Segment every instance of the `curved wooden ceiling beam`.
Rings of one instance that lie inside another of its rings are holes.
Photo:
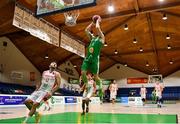
[[[146,15],[148,23],[150,33],[152,45],[153,47],[153,49],[156,57],[157,69],[158,74],[160,70],[160,65],[158,53],[156,41],[154,32],[153,31],[153,27],[150,13],[147,13]]]

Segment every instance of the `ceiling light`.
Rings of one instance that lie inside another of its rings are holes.
[[[139,51],[142,52],[143,52],[143,48],[140,47]]]
[[[173,64],[173,61],[171,60],[170,59],[169,64]]]
[[[148,61],[146,64],[147,68],[149,65]]]
[[[75,65],[72,67],[76,68],[78,66]]]
[[[105,47],[108,46],[106,42],[104,44]]]
[[[48,59],[49,58],[47,54],[45,55],[45,59]]]
[[[118,51],[116,50],[115,49],[114,54],[118,54]]]
[[[171,47],[169,44],[167,47],[168,50],[172,48]]]
[[[167,17],[165,13],[164,13],[162,18],[163,20],[167,20]]]
[[[165,0],[160,0],[158,1],[163,2]]]
[[[166,37],[167,41],[168,40],[171,38],[169,34],[167,34]]]
[[[136,38],[134,38],[133,41],[134,45],[135,44],[138,42]]]
[[[128,30],[128,25],[126,23],[124,26],[124,30]]]
[[[114,6],[113,5],[109,5],[108,7],[108,11],[111,12],[115,11],[114,10]]]

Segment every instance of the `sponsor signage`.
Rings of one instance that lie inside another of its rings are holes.
[[[127,105],[128,101],[128,97],[119,97],[119,102],[122,103],[126,103]]]
[[[0,106],[3,105],[22,105],[27,97],[28,96],[23,95],[25,96],[21,95],[23,96],[17,95],[19,96],[14,95],[10,96],[11,95],[0,95]]]
[[[25,8],[20,7],[20,5],[16,5],[15,8],[14,12],[13,25],[19,28],[28,32],[32,35],[40,39],[58,47],[59,47],[59,40],[60,35],[59,28],[56,27],[50,23],[41,18],[39,19],[33,16],[33,14],[27,10],[23,9]]]
[[[65,97],[65,103],[77,103],[77,98],[75,97]]]
[[[127,84],[141,84],[148,83],[148,78],[127,78]]]
[[[60,46],[65,49],[80,56],[84,58],[85,56],[85,45],[79,41],[74,39],[75,38],[71,38],[73,37],[71,36],[66,33],[62,31],[61,34],[61,39]]]

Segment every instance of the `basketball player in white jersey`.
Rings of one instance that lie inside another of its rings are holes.
[[[161,108],[162,100],[162,96],[163,88],[164,88],[159,82],[158,80],[155,85],[155,88],[157,100],[157,107]]]
[[[112,80],[114,81],[111,83],[109,88],[110,92],[110,102],[111,100],[114,105],[115,102],[118,88],[117,87],[116,80]]]
[[[28,109],[30,110],[28,114],[23,122],[23,124],[27,124],[26,123],[30,117],[31,117],[35,114],[36,123],[39,123],[40,121],[40,116],[41,116],[39,112],[36,112],[36,108],[39,107],[40,103],[44,101],[47,101],[52,95],[55,91],[59,89],[61,76],[60,77],[60,73],[54,70],[57,68],[57,64],[55,62],[51,62],[49,66],[49,70],[43,72],[42,77],[41,84],[37,86],[36,90],[24,101],[26,102],[24,102]]]
[[[90,73],[87,75],[88,83],[86,86],[84,83],[83,87],[84,91],[83,93],[82,104],[82,111],[83,109],[82,115],[86,114],[85,113],[85,104],[86,106],[86,113],[90,112],[89,111],[89,105],[90,99],[92,96],[94,92],[95,94],[96,90],[96,84],[92,77],[92,76]]]
[[[143,107],[145,105],[146,97],[147,90],[146,89],[143,84],[140,90],[140,93],[143,104]]]

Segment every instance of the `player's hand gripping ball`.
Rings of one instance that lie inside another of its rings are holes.
[[[93,23],[96,23],[97,21],[98,19],[100,23],[101,21],[101,17],[98,15],[94,15],[92,18]]]

